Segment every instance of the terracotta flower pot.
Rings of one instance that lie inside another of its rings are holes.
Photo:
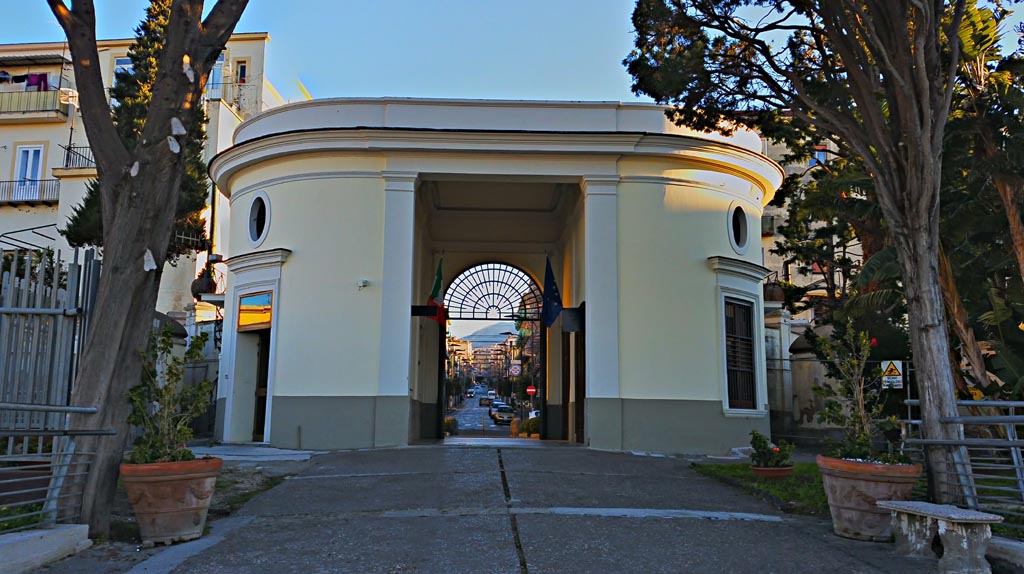
[[[816,460],[822,475],[825,490],[827,495],[835,533],[840,536],[857,540],[874,541],[890,541],[891,535],[890,512],[875,506],[878,500],[908,500],[922,470],[920,464],[896,465],[831,458],[819,455]]]
[[[216,480],[222,466],[222,458],[204,458],[191,461],[144,464],[120,464],[120,474],[137,520],[143,542],[168,544],[179,541],[194,540],[202,535]]]
[[[772,479],[785,477],[792,473],[795,467],[794,466],[778,467],[757,467],[751,466],[751,470],[759,477]]]

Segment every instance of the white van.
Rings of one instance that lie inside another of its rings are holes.
[[[492,399],[492,400],[496,398],[496,392],[493,390],[489,390],[487,394],[488,398]]]

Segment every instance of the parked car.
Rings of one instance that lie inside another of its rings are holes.
[[[512,407],[505,405],[501,405],[495,411],[493,416],[495,424],[510,424],[514,418],[514,411]]]

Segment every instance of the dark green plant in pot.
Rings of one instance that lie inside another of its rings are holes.
[[[794,450],[794,445],[784,440],[780,440],[777,446],[773,446],[766,436],[755,430],[750,432],[751,440],[751,445],[754,451],[751,455],[751,465],[755,467],[768,468],[776,468],[789,467],[793,466],[793,461],[790,459]]]
[[[824,398],[824,408],[818,415],[818,421],[843,427],[845,435],[842,441],[833,445],[829,455],[835,458],[870,461],[894,464],[907,462],[907,456],[894,452],[890,444],[887,451],[876,448],[872,442],[875,437],[881,436],[883,432],[897,427],[898,423],[894,416],[884,416],[884,400],[880,386],[881,369],[870,367],[871,339],[867,333],[857,331],[848,322],[843,333],[838,339],[820,338],[817,343],[820,352],[830,364],[833,380],[826,379],[825,383],[815,388],[815,393]]]
[[[129,457],[130,463],[141,464],[161,462],[176,462],[194,460],[196,456],[186,447],[186,443],[193,435],[190,423],[207,411],[212,389],[212,382],[204,381],[195,385],[183,385],[186,364],[201,361],[207,338],[206,332],[193,337],[183,357],[175,355],[173,338],[169,329],[165,329],[158,335],[154,336],[144,357],[142,382],[128,391],[127,397],[133,409],[129,419],[130,424],[141,427],[143,432],[135,441],[135,446]]]

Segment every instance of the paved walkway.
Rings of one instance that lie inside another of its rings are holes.
[[[832,535],[825,521],[780,514],[770,505],[691,471],[684,460],[600,452],[572,447],[522,448],[491,444],[487,446],[444,446],[328,454],[316,457],[306,471],[252,500],[237,515],[222,521],[202,543],[208,547],[187,558],[166,551],[135,567],[136,572],[172,572],[184,574],[257,573],[589,573],[770,572],[921,573],[934,571],[935,561],[895,558],[891,545],[851,542]]]
[[[819,572],[916,574],[935,571],[935,561],[896,558],[891,545],[848,541],[832,535],[827,521],[781,514],[770,505],[692,471],[686,460],[601,452],[568,446],[516,447],[514,441],[494,442],[482,447],[470,444],[324,454],[313,458],[303,472],[253,499],[233,516],[217,521],[204,539],[163,550],[129,570],[134,573],[218,574],[427,573],[519,574],[735,572],[766,573]]]

